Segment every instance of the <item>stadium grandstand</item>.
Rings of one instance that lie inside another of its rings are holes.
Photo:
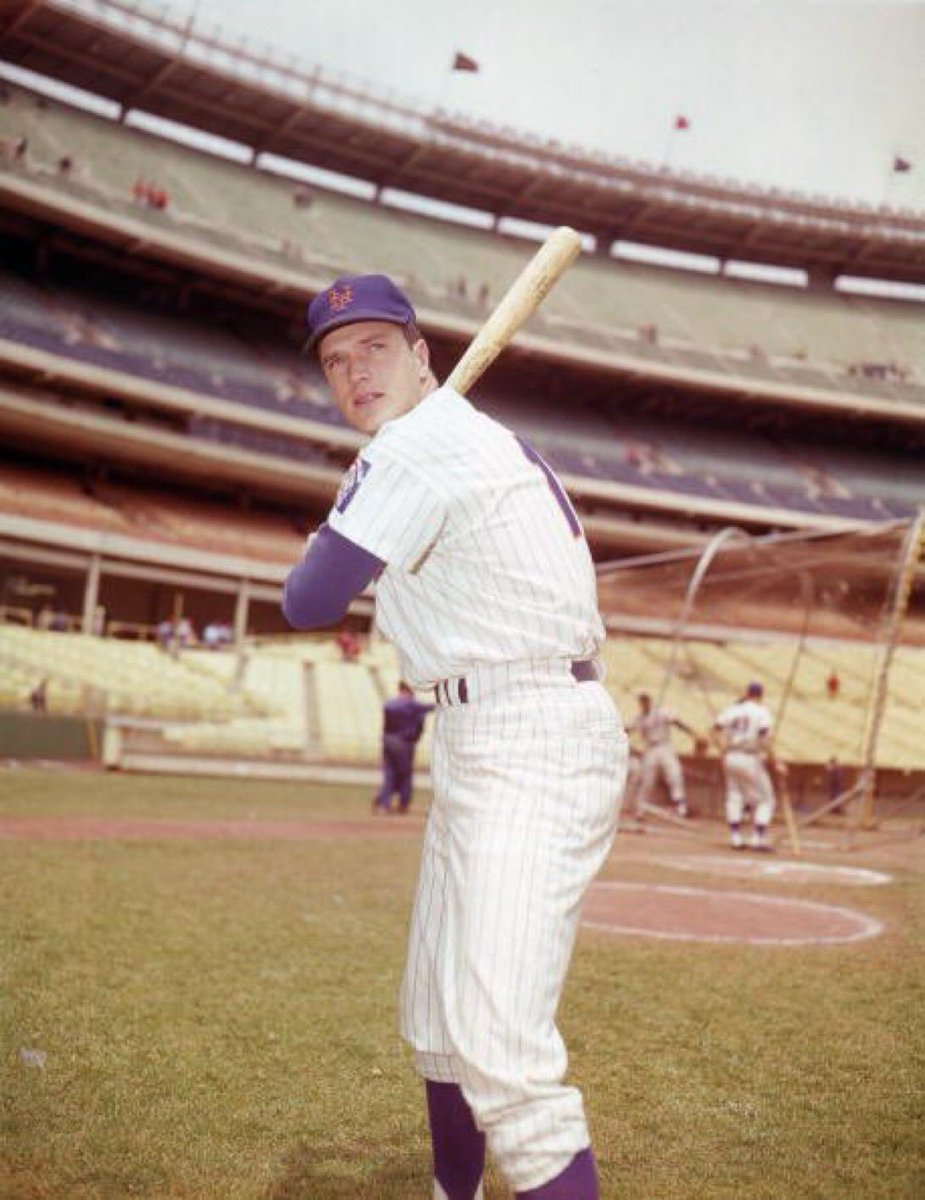
[[[751,187],[605,156],[380,95],[373,88],[197,28],[190,20],[133,0],[2,0],[0,10],[0,559],[0,705],[23,709],[41,679],[51,712],[108,719],[110,760],[144,765],[175,754],[369,766],[378,758],[379,705],[398,680],[394,656],[370,631],[371,599],[361,598],[347,622],[364,639],[359,657],[346,662],[333,640],[288,637],[278,608],[282,581],[362,442],[330,404],[317,366],[300,353],[304,304],[339,272],[387,271],[410,293],[441,373],[447,372],[535,247],[535,229],[569,223],[582,233],[586,251],[474,391],[472,399],[528,436],[559,473],[579,509],[601,574],[612,688],[630,712],[635,688],[661,679],[674,707],[699,728],[754,673],[788,697],[778,748],[793,763],[869,763],[877,675],[889,664],[891,687],[875,765],[898,774],[925,771],[925,610],[917,546],[909,542],[925,500],[925,305],[920,301],[843,290],[845,278],[925,285],[925,214]],[[680,606],[701,553],[734,528],[759,565],[737,564],[694,621]],[[620,252],[626,242],[710,257],[715,268],[697,271],[634,261]],[[820,728],[819,691],[833,670],[843,683],[837,727]],[[800,284],[743,279],[728,268],[739,261],[798,274]],[[198,635],[185,645],[162,633],[185,620]]]

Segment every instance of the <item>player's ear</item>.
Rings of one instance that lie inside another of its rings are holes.
[[[417,361],[419,378],[422,383],[426,381],[430,374],[430,363],[429,348],[427,343],[423,338],[419,338],[411,347],[412,353]]]

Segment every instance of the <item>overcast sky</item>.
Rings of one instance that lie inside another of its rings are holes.
[[[637,159],[754,183],[925,210],[925,0],[391,0],[174,0],[175,6],[195,11],[199,20],[283,49],[335,72],[343,72],[428,107],[439,107]],[[449,69],[455,52],[462,51],[480,63],[478,74],[460,73]],[[891,168],[897,155],[914,165],[902,175]],[[677,114],[687,116],[691,127],[678,133],[672,127]]]

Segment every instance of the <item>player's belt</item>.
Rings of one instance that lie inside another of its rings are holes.
[[[534,667],[518,671],[518,664],[501,664],[495,667],[479,668],[469,676],[460,677],[439,681],[434,688],[435,701],[441,707],[465,705],[490,693],[516,688],[519,683],[542,683],[543,673],[542,669],[538,675],[533,675]],[[597,659],[572,660],[567,666],[571,675],[578,683],[598,680],[603,676]],[[551,673],[554,664],[547,664]]]

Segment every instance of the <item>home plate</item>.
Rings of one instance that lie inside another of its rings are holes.
[[[581,922],[588,928],[615,934],[673,940],[784,946],[843,944],[870,938],[882,932],[882,923],[867,915],[847,908],[798,899],[737,892],[636,883],[606,881],[593,884],[586,895]]]
[[[789,882],[828,882],[852,885],[877,885],[892,882],[892,877],[885,873],[863,868],[828,865],[759,856],[751,857],[745,851],[724,857],[712,856],[690,856],[669,858],[660,860],[664,865],[687,871],[712,873],[741,878],[779,879]]]

